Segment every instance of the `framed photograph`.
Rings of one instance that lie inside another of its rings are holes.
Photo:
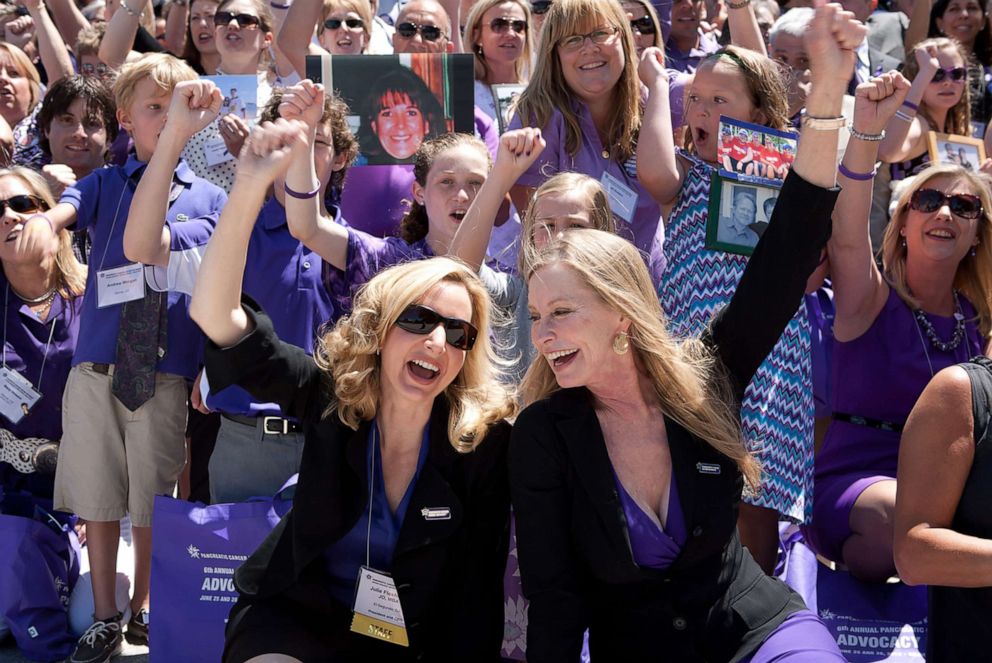
[[[779,195],[779,188],[744,182],[738,180],[713,177],[711,185],[709,211],[706,232],[705,248],[713,250],[744,255],[751,255],[758,241],[767,228]]]
[[[510,122],[511,116],[511,108],[516,99],[527,86],[522,84],[492,84],[491,89],[498,112],[498,129],[500,134],[505,132]]]
[[[474,133],[474,90],[473,57],[469,54],[416,53],[398,55],[322,56],[307,56],[307,77],[332,89],[346,102],[350,110],[348,121],[359,142],[360,153],[356,165],[388,165],[412,163],[412,157],[424,139],[450,132]]]
[[[756,184],[770,186],[781,186],[796,155],[797,138],[795,134],[721,116],[718,143],[719,175],[726,179],[752,182]]]
[[[970,171],[977,171],[986,157],[984,143],[981,139],[955,135],[932,132],[928,132],[929,155],[931,162],[935,164],[952,164],[959,165]]]
[[[233,114],[246,121],[254,120],[258,114],[257,101],[257,94],[258,78],[253,75],[214,75],[212,76],[202,76],[203,79],[213,81],[221,91],[222,97],[220,116]]]

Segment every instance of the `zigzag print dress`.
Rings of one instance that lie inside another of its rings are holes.
[[[804,304],[792,319],[770,355],[760,367],[746,390],[741,410],[742,427],[746,446],[763,465],[762,482],[756,495],[745,489],[744,502],[775,510],[788,519],[799,523],[808,522],[812,511],[814,405],[812,379],[810,324]],[[704,248],[711,176],[715,176],[715,169],[694,157],[680,152],[691,164],[665,230],[664,253],[667,263],[659,289],[659,298],[668,320],[668,328],[676,338],[699,337],[719,309],[730,301],[747,264],[746,256],[708,250]]]

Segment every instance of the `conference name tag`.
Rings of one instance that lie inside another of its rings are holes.
[[[34,388],[30,381],[19,373],[7,367],[0,367],[0,413],[12,423],[17,424],[41,398],[42,394]]]
[[[235,159],[235,157],[229,152],[226,144],[222,138],[218,138],[204,142],[204,156],[208,166],[211,167]]]
[[[350,631],[402,646],[409,646],[401,604],[394,580],[388,575],[363,565],[360,570],[353,609],[353,618]]]
[[[144,265],[136,263],[97,272],[97,305],[99,309],[114,305],[143,298],[145,294]]]
[[[601,180],[604,189],[607,194],[611,211],[628,223],[632,223],[637,204],[638,194],[627,186],[618,178],[604,170]]]

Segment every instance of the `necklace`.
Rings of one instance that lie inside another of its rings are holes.
[[[10,287],[14,294],[27,304],[33,305],[36,304],[46,303],[53,299],[57,289],[54,287],[44,294],[36,298],[29,298],[18,293],[15,288]]]
[[[914,309],[913,313],[919,327],[933,346],[943,352],[950,352],[955,350],[963,341],[965,334],[965,317],[961,307],[957,290],[952,291],[954,301],[955,311],[953,316],[956,322],[954,331],[950,340],[944,341],[939,337],[933,325],[921,309]]]

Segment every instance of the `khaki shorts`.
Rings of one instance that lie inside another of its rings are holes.
[[[84,362],[71,369],[66,385],[63,402],[63,432],[55,480],[54,506],[57,510],[73,512],[84,519],[100,522],[116,521],[129,514],[134,526],[151,527],[154,495],[173,494],[177,479],[185,463],[185,436],[187,390],[184,377],[156,372],[156,384],[154,396],[132,413],[111,394],[113,366],[108,376],[94,371],[92,363]]]

